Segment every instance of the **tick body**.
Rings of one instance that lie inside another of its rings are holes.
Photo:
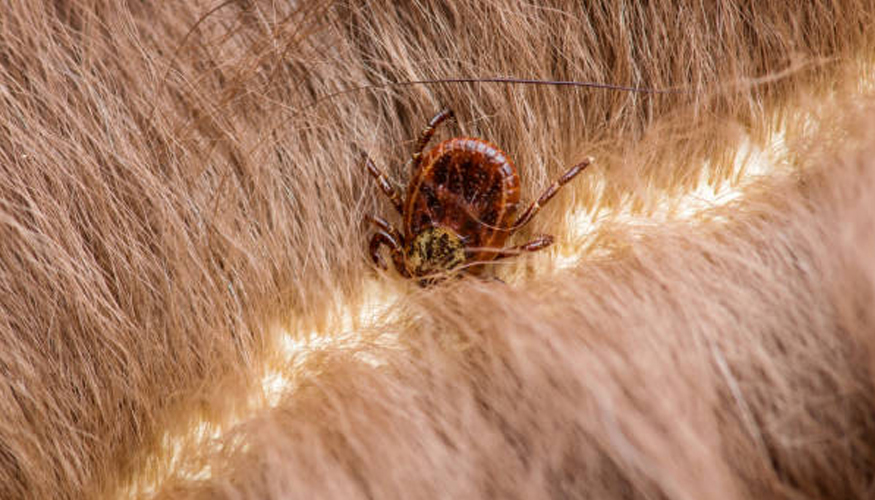
[[[454,272],[481,274],[486,263],[523,252],[540,250],[552,244],[553,237],[545,235],[519,246],[507,248],[504,244],[513,233],[528,222],[557,191],[591,163],[590,157],[573,167],[554,183],[517,218],[516,214],[520,199],[520,180],[512,160],[496,146],[482,139],[466,137],[448,139],[423,154],[438,125],[452,116],[451,110],[443,110],[434,117],[420,135],[411,162],[412,175],[403,200],[400,193],[370,159],[366,159],[366,167],[402,217],[404,231],[399,231],[382,218],[368,217],[377,229],[370,242],[370,254],[375,264],[383,269],[387,267],[380,253],[382,245],[388,245],[395,269],[403,276],[419,280],[424,285],[435,282]]]

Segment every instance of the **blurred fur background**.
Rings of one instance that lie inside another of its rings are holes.
[[[874,4],[871,0],[661,2],[343,1],[116,2],[104,0],[29,2],[13,0],[0,10],[0,498],[484,498],[849,499],[875,496],[875,312],[875,107],[870,93]],[[556,249],[510,261],[497,271],[509,284],[465,280],[427,291],[375,271],[365,257],[364,213],[389,214],[389,207],[361,166],[365,150],[401,184],[412,142],[432,113],[446,105],[459,116],[438,138],[464,134],[488,138],[516,160],[527,200],[585,154],[596,156],[598,164],[562,192],[518,239],[543,231],[558,236]],[[784,145],[782,164],[746,185],[737,200],[693,217],[652,217],[663,205],[707,183],[737,182],[740,138],[768,143],[778,128]],[[490,84],[381,85],[415,79],[492,76],[591,81],[656,88],[683,87],[688,93],[662,95]],[[291,382],[273,404],[256,403],[266,365],[276,366]],[[344,330],[342,318],[360,310],[375,292],[390,297],[387,313]],[[580,210],[599,215],[582,244],[568,237]],[[291,360],[278,355],[284,330],[303,342]],[[562,247],[579,258],[569,269],[550,264]],[[647,223],[632,225],[613,215],[623,205]],[[302,341],[313,331],[330,336],[317,347]]]

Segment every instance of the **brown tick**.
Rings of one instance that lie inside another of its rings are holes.
[[[403,201],[399,191],[367,157],[365,166],[403,219],[403,233],[382,218],[373,216],[366,218],[378,228],[370,241],[369,249],[371,258],[378,267],[386,270],[387,266],[380,252],[382,245],[388,245],[395,269],[404,277],[416,279],[423,285],[434,282],[454,271],[478,275],[482,273],[484,264],[523,252],[533,252],[547,247],[553,243],[553,236],[542,235],[524,244],[512,247],[504,247],[505,241],[516,231],[528,223],[557,192],[592,162],[590,157],[571,168],[547,189],[518,218],[514,218],[519,203],[520,189],[519,177],[511,159],[496,146],[482,139],[466,137],[451,138],[422,154],[438,126],[454,114],[446,108],[433,117],[418,139],[412,158],[412,176]]]

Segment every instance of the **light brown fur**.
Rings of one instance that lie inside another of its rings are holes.
[[[116,498],[130,483],[154,477],[157,498],[871,498],[875,455],[873,213],[875,107],[856,84],[872,52],[873,5],[868,0],[766,2],[589,2],[585,10],[566,11],[566,4],[503,2],[301,2],[301,8],[273,2],[90,2],[6,2],[0,14],[0,498]],[[524,201],[587,153],[601,166],[552,202],[530,229],[563,236],[566,210],[595,206],[607,214],[628,202],[646,217],[661,201],[691,190],[704,170],[714,182],[730,178],[739,129],[765,138],[774,116],[786,117],[791,175],[772,173],[714,214],[724,222],[675,221],[636,229],[609,220],[590,236],[596,250],[573,269],[530,272],[524,259],[506,271],[512,285],[465,280],[423,292],[375,275],[365,257],[366,228],[360,214],[389,211],[359,160],[365,149],[399,181],[407,174],[389,160],[405,157],[419,128],[441,106],[453,107],[460,119],[452,132],[488,138],[512,156],[521,173]],[[392,317],[355,329],[356,347],[328,346],[284,367],[293,383],[276,406],[250,410],[242,401],[259,389],[262,365],[276,356],[275,324],[300,335],[361,304],[364,284],[375,278],[401,290]],[[424,78],[498,75],[688,88],[690,94],[652,95],[488,84],[387,87],[315,99],[356,86]],[[149,470],[165,435],[187,435],[199,420],[228,423],[219,440],[183,452],[171,471]],[[179,472],[209,464],[210,476],[192,480]],[[820,111],[815,104],[836,93],[846,96]],[[398,336],[397,346],[385,347],[379,340],[386,331]],[[814,121],[789,121],[810,108]],[[599,180],[607,186],[601,198],[590,195]]]

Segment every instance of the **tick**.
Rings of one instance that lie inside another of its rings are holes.
[[[367,220],[376,226],[376,232],[370,240],[369,249],[371,260],[382,270],[388,267],[380,252],[383,245],[388,247],[395,269],[404,277],[418,280],[421,285],[433,283],[453,273],[482,274],[485,264],[524,252],[535,252],[553,244],[553,236],[541,235],[522,245],[505,247],[506,240],[530,221],[547,202],[565,185],[591,164],[593,158],[587,158],[570,169],[544,191],[519,217],[515,217],[520,197],[520,180],[512,160],[496,146],[480,138],[457,137],[446,140],[424,153],[438,126],[453,116],[453,111],[446,109],[436,114],[421,133],[412,155],[411,168],[412,175],[403,198],[398,190],[369,158],[365,159],[366,168],[402,218],[402,232],[379,216],[366,216]]]

